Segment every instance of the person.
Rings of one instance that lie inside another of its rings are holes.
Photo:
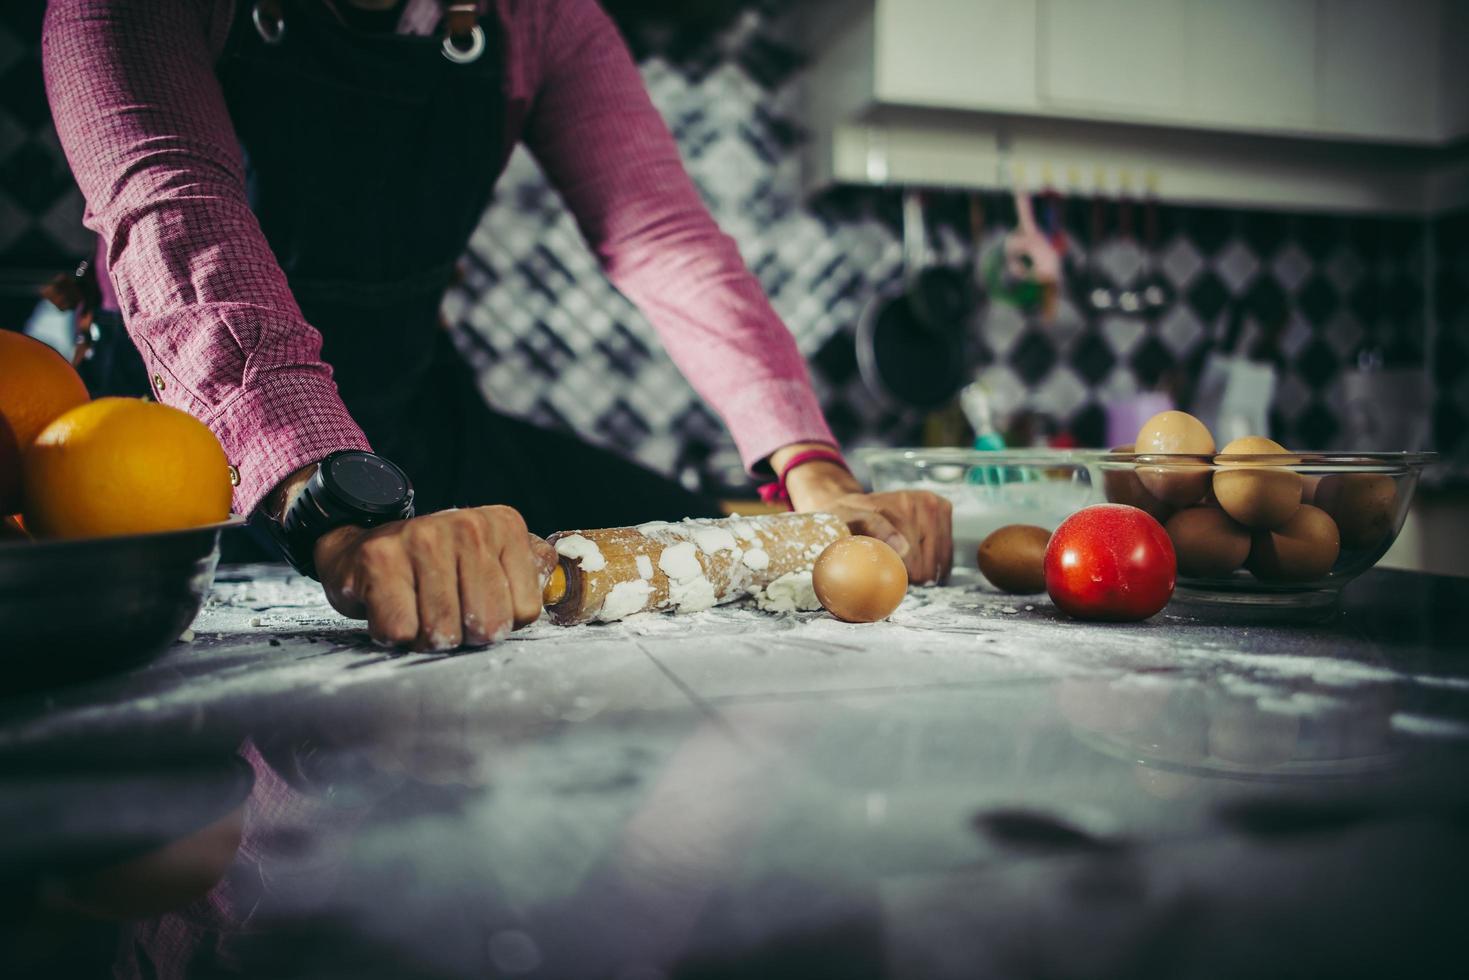
[[[942,498],[924,492],[864,493],[837,452],[792,337],[702,203],[613,23],[593,0],[498,0],[444,5],[437,0],[52,0],[43,25],[43,68],[58,134],[86,201],[86,224],[98,233],[102,296],[127,329],[103,330],[99,392],[144,382],[156,398],[189,411],[211,426],[231,459],[236,512],[256,515],[296,565],[318,576],[337,610],[363,619],[381,644],[438,649],[489,643],[540,615],[540,583],[555,558],[539,535],[560,528],[611,526],[716,513],[715,504],[629,462],[490,410],[439,321],[438,305],[513,147],[523,139],[569,207],[608,276],[648,317],[677,366],[727,423],[752,476],[778,476],[793,509],[830,511],[900,550],[913,582],[942,580],[951,568],[950,512]]]

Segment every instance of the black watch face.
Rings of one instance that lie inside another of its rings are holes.
[[[371,510],[391,510],[401,506],[409,491],[407,479],[400,469],[388,461],[369,453],[351,452],[336,456],[327,462],[326,480],[333,493],[354,505]]]

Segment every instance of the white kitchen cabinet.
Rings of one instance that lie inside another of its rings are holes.
[[[813,139],[807,153],[810,186],[841,180],[973,184],[999,181],[1012,161],[1051,173],[1151,175],[1163,196],[1189,200],[1419,212],[1469,201],[1469,167],[1452,145],[1469,134],[1469,0],[826,0],[811,2],[809,124]]]
[[[1316,75],[1318,48],[1316,34],[1317,0],[1187,0],[1182,48],[1186,61],[1186,112],[1205,123],[1238,128],[1277,127],[1294,131],[1309,130],[1315,123],[1318,113]]]
[[[898,0],[876,4],[875,96],[885,102],[962,109],[1022,111],[1036,109],[1036,0]]]
[[[1436,0],[1320,0],[1320,125],[1329,130],[1392,140],[1433,141],[1444,137],[1440,116],[1440,3]]]
[[[1157,122],[1190,127],[1390,142],[1431,143],[1444,139],[1439,110],[1440,12],[1443,0],[1039,0],[1040,91],[1045,108],[1077,114],[1085,112],[1125,121]]]
[[[1177,0],[1041,0],[1040,58],[1042,99],[1049,108],[1083,113],[1094,112],[1150,119],[1179,117],[1185,109],[1186,54],[1184,5]]]

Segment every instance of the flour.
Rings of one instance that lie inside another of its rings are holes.
[[[811,572],[807,570],[788,573],[774,580],[762,591],[755,593],[756,605],[763,611],[782,614],[820,609],[820,603],[815,594],[812,584]]]
[[[755,571],[762,571],[769,567],[769,554],[761,548],[751,548],[743,553],[741,560],[745,566]]]
[[[1260,710],[1278,714],[1312,716],[1350,707],[1350,703],[1337,698],[1308,692],[1298,691],[1284,697],[1276,696],[1272,690],[1272,695],[1256,696],[1256,705]]]
[[[730,525],[730,529],[736,537],[743,541],[751,541],[756,539],[757,535],[755,529],[749,522],[743,521],[739,521]]]
[[[729,531],[721,527],[695,525],[692,529],[691,534],[693,541],[701,551],[711,555],[723,550],[736,550],[737,544],[734,535]]]
[[[619,620],[643,610],[652,592],[650,583],[643,579],[617,583],[607,595],[596,617],[597,621],[608,622]]]
[[[651,560],[647,555],[640,554],[636,556],[635,562],[638,573],[641,578],[645,580],[650,580],[653,576],[654,572]]]
[[[555,545],[556,552],[563,557],[579,560],[581,569],[588,572],[598,571],[606,568],[606,560],[596,543],[581,535],[573,534],[558,539]]]
[[[1390,717],[1390,725],[1393,730],[1412,735],[1446,738],[1469,739],[1469,725],[1459,721],[1431,717],[1409,713],[1397,712]]]

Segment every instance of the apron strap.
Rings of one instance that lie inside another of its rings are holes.
[[[443,20],[442,51],[447,60],[459,64],[467,64],[478,60],[484,52],[486,43],[484,32],[479,23],[479,4],[475,2],[448,3]],[[281,0],[255,0],[252,10],[252,19],[257,32],[268,45],[280,44],[285,35],[286,24]]]

